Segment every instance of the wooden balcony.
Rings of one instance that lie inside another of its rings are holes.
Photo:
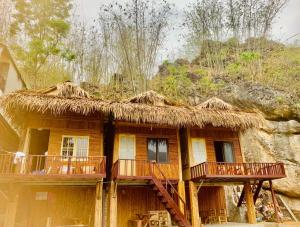
[[[37,155],[30,155],[20,158],[16,158],[15,154],[0,154],[0,179],[22,180],[33,179],[70,179],[68,180],[76,179],[96,179],[105,177],[106,173],[106,158],[98,156],[80,157],[53,156]]]
[[[285,173],[284,164],[282,163],[235,163],[213,162],[205,162],[198,165],[191,167],[191,180],[196,181],[219,181],[238,182],[258,179],[263,180],[277,179],[286,177]]]
[[[124,159],[120,159],[115,162],[113,166],[112,175],[114,179],[133,180],[147,180],[151,179],[151,169],[159,179],[163,179],[165,177],[161,175],[161,174],[157,169],[159,168],[164,174],[167,179],[175,181],[179,179],[179,170],[178,161],[174,160],[167,163],[155,163],[155,164],[158,168],[154,168],[154,163],[150,161],[146,160],[134,160]]]

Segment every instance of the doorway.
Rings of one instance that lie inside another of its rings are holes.
[[[214,141],[214,145],[216,160],[218,162],[226,162],[231,163],[235,162],[234,151],[233,147],[233,143],[224,141]]]
[[[31,129],[31,133],[29,149],[29,154],[32,161],[31,172],[41,171],[45,169],[45,157],[48,153],[48,146],[49,142],[50,130],[44,129]]]

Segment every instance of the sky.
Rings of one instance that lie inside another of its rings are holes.
[[[272,34],[272,38],[279,41],[287,43],[292,43],[296,41],[300,44],[300,0],[289,0],[288,4],[283,8],[281,12],[276,19],[273,27]],[[171,19],[173,29],[169,31],[164,44],[164,51],[162,52],[159,60],[169,59],[172,60],[178,56],[183,47],[184,43],[184,39],[180,35],[183,31],[176,25],[183,21],[184,10],[190,3],[196,0],[168,0],[168,2],[173,3],[175,6],[177,16]],[[96,19],[100,5],[104,3],[109,3],[109,0],[75,0],[77,3],[77,10],[79,14],[82,19],[89,23]],[[123,1],[125,0],[118,0]]]

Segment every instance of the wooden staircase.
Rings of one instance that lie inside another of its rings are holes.
[[[165,176],[156,163],[153,163],[151,170],[151,178],[150,183],[153,189],[162,203],[171,215],[173,221],[174,221],[181,227],[193,227],[187,219],[186,212],[186,206],[184,201],[179,195],[177,191],[172,184]],[[181,211],[176,200],[177,198],[177,201],[182,203],[184,207],[184,213]],[[156,176],[156,172],[157,173],[163,178],[163,182]]]
[[[252,186],[253,199],[254,203],[255,204],[258,197],[263,184],[263,180],[258,180],[260,181],[255,181],[253,185]],[[241,205],[246,203],[245,198],[245,189],[243,188],[241,195],[238,202],[237,207],[240,207]]]

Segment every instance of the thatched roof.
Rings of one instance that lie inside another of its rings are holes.
[[[209,124],[215,127],[222,127],[235,129],[242,130],[253,127],[257,127],[263,123],[263,117],[258,113],[242,111],[236,107],[233,106],[216,97],[214,97],[202,103],[195,107],[196,111],[197,121],[201,121],[205,124]]]
[[[140,123],[162,124],[177,127],[203,127],[207,125],[211,125],[217,127],[225,127],[237,130],[243,130],[250,127],[257,127],[261,121],[260,116],[254,113],[243,112],[235,108],[219,99],[215,98],[209,100],[196,107],[185,106],[172,103],[163,96],[153,91],[146,92],[127,100],[119,102],[114,102],[106,100],[102,100],[92,97],[86,92],[77,86],[69,82],[65,82],[57,85],[51,88],[37,91],[21,91],[15,92],[3,97],[0,101],[0,105],[8,116],[17,124],[21,124],[25,115],[29,113],[50,113],[54,115],[60,115],[69,112],[85,115],[96,113],[100,113],[105,115],[112,114],[116,120]]]

